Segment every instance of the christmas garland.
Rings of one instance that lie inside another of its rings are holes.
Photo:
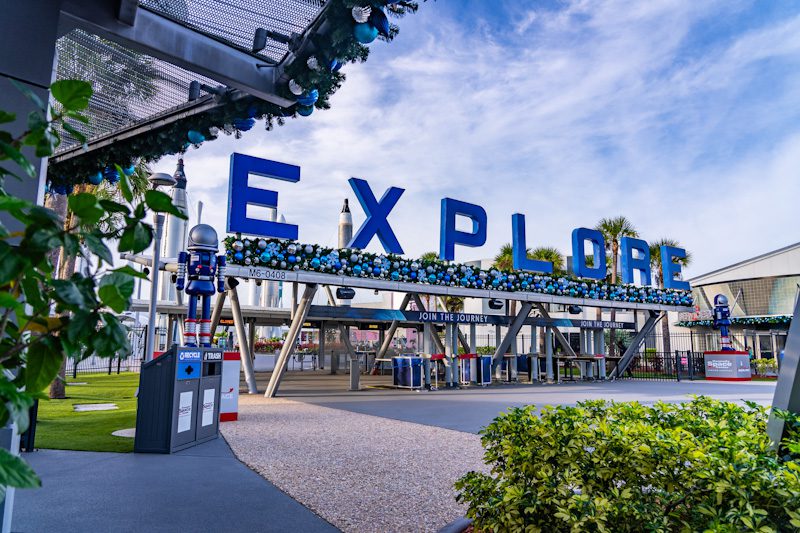
[[[376,254],[354,249],[338,249],[275,239],[247,238],[237,235],[225,237],[224,242],[228,264],[248,266],[254,265],[283,270],[316,272],[361,278],[381,279],[402,282],[514,292],[521,291],[602,300],[682,306],[693,306],[691,291],[663,289],[620,284],[615,285],[602,281],[517,271],[485,270],[466,265],[435,260],[412,260],[390,254]]]
[[[221,95],[219,105],[208,111],[180,119],[141,135],[116,141],[110,145],[50,165],[48,169],[49,191],[60,194],[70,194],[75,184],[90,183],[111,175],[115,164],[127,169],[139,161],[148,162],[155,161],[166,155],[182,153],[192,146],[199,147],[203,142],[216,139],[221,133],[238,136],[252,128],[257,120],[264,120],[268,132],[276,125],[284,125],[286,118],[310,115],[314,109],[326,109],[330,107],[329,98],[345,82],[345,75],[340,70],[344,64],[366,61],[369,52],[368,43],[377,38],[390,42],[400,29],[389,23],[387,15],[397,17],[417,11],[418,3],[411,1],[363,0],[331,0],[325,15],[325,23],[332,29],[323,34],[311,34],[308,50],[289,65],[284,72],[290,81],[277,90],[282,97],[297,101],[290,108],[284,108],[251,96],[232,98],[230,93]]]
[[[730,320],[732,325],[787,325],[791,323],[792,315],[776,315],[774,316],[748,317],[732,317]],[[704,319],[702,320],[678,321],[675,325],[682,327],[713,327],[713,320]]]

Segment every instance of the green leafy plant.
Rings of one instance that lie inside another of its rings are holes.
[[[468,504],[467,516],[473,519],[476,531],[732,531],[800,531],[800,417],[786,412],[777,413],[786,419],[788,434],[777,453],[771,449],[766,430],[768,409],[752,404],[742,406],[699,396],[689,403],[642,405],[637,402],[623,403],[589,401],[573,406],[546,407],[538,414],[535,407],[515,408],[501,415],[482,431],[486,463],[491,466],[491,474],[471,472],[457,481],[458,500]]]
[[[34,108],[28,117],[28,129],[16,138],[6,131],[0,131],[0,162],[13,161],[28,177],[20,176],[5,165],[0,168],[0,208],[5,220],[14,219],[22,223],[25,230],[12,234],[0,223],[0,366],[0,426],[15,422],[20,433],[28,427],[28,408],[55,377],[65,356],[80,359],[93,355],[110,358],[130,352],[126,329],[117,316],[129,307],[135,277],[143,275],[128,266],[115,268],[107,240],[117,240],[119,251],[141,252],[149,246],[154,230],[144,221],[148,209],[183,216],[163,193],[148,190],[143,203],[132,206],[133,196],[125,174],[118,168],[120,191],[126,203],[103,199],[87,192],[69,196],[68,203],[74,223],[65,227],[64,222],[54,211],[8,194],[3,186],[6,178],[29,179],[38,177],[36,170],[21,152],[25,146],[33,147],[38,158],[50,155],[60,142],[57,125],[82,140],[81,134],[70,125],[74,121],[87,121],[81,111],[87,108],[93,90],[86,81],[62,80],[52,84],[50,91],[56,103],[48,109],[37,96],[21,87],[31,99]],[[0,493],[7,487],[34,487],[40,483],[32,469],[18,457],[0,448]],[[89,266],[86,271],[73,273],[68,279],[57,279],[51,257],[56,249],[63,249],[62,257],[83,257]],[[0,111],[0,124],[16,121],[16,115]],[[102,219],[114,215],[121,223],[112,225],[99,224]]]

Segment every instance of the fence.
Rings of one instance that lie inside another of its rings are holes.
[[[139,326],[137,327],[130,327],[128,333],[128,338],[131,348],[131,353],[125,357],[115,357],[103,358],[92,356],[82,360],[68,360],[67,373],[72,375],[73,378],[82,373],[106,373],[108,374],[124,372],[140,372],[141,364],[144,355],[146,326]],[[166,335],[166,331],[162,332],[157,332],[157,335]]]

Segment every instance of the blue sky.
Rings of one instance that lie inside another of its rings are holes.
[[[224,233],[229,156],[236,151],[302,166],[300,184],[276,184],[283,214],[300,226],[300,240],[334,246],[338,213],[345,196],[356,202],[346,180],[353,175],[368,180],[378,197],[391,185],[407,189],[389,218],[407,256],[438,249],[440,199],[446,196],[483,205],[489,216],[488,241],[481,249],[456,248],[457,261],[493,256],[502,244],[511,240],[511,214],[526,214],[529,246],[552,245],[569,255],[572,228],[593,225],[603,216],[626,215],[646,240],[669,236],[681,242],[694,256],[689,277],[798,241],[795,200],[800,194],[800,4],[786,1],[550,1],[546,2],[441,0],[422,4],[418,13],[399,20],[401,33],[392,44],[374,42],[367,63],[346,66],[347,82],[331,100],[332,107],[267,133],[259,124],[241,139],[223,138],[185,154],[191,199],[205,201],[204,220]],[[155,169],[173,172],[175,158],[164,158]],[[356,205],[353,213],[357,225],[365,218]],[[376,238],[369,249],[381,249]]]

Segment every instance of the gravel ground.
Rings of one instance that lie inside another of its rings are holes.
[[[221,424],[221,431],[237,457],[251,468],[328,521],[346,532],[434,531],[462,515],[465,509],[456,503],[453,482],[469,470],[487,470],[482,461],[483,452],[478,435],[280,399],[269,400],[259,396],[240,396],[239,421]]]

